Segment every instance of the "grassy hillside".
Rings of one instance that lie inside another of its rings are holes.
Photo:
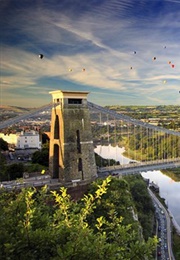
[[[24,113],[32,110],[34,108],[26,108],[14,106],[0,106],[0,112],[3,113],[9,113],[7,112],[14,113]]]

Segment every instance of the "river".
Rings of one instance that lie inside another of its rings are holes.
[[[145,178],[149,179],[158,185],[160,189],[160,195],[163,199],[164,198],[169,210],[177,223],[180,227],[180,182],[176,182],[174,181],[169,177],[164,174],[161,171],[157,170],[155,171],[141,172],[141,175]],[[131,159],[128,158],[123,156],[122,154],[125,150],[122,148],[117,146],[115,147],[110,146],[112,145],[105,146],[101,146],[99,145],[93,150],[102,157],[106,159],[113,159],[120,162],[123,166],[123,164],[128,164]]]

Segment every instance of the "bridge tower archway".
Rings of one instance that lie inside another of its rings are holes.
[[[93,141],[91,129],[90,116],[89,109],[87,103],[87,98],[88,92],[66,91],[58,90],[50,92],[51,96],[52,94],[53,104],[51,114],[51,130],[50,141],[49,164],[49,170],[52,178],[58,178],[60,182],[65,183],[83,182],[85,183],[90,182],[96,178],[97,174],[94,151]]]

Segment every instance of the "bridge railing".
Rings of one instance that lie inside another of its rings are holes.
[[[176,167],[180,166],[180,158],[172,158],[170,159],[157,160],[151,161],[141,162],[137,162],[130,164],[119,165],[115,165],[111,166],[103,167],[98,168],[98,172],[111,171],[120,170],[129,169],[133,169],[141,167],[150,166],[165,166],[163,167],[165,170],[165,168],[169,168],[168,165],[170,165],[172,167]],[[162,167],[159,168],[161,169],[163,168]]]
[[[10,126],[22,120],[26,119],[30,117],[32,117],[37,114],[52,107],[52,105],[54,104],[50,103],[48,104],[47,104],[43,106],[32,111],[28,112],[16,117],[6,120],[0,123],[0,129],[2,129]]]

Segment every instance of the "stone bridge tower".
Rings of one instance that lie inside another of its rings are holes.
[[[49,170],[52,178],[58,178],[61,183],[66,184],[70,184],[76,182],[82,182],[86,183],[90,182],[95,179],[97,175],[91,129],[90,118],[89,110],[87,106],[87,96],[89,92],[69,91],[58,90],[56,91],[49,92],[52,96],[53,102],[51,120],[51,133],[50,142],[49,165]]]

